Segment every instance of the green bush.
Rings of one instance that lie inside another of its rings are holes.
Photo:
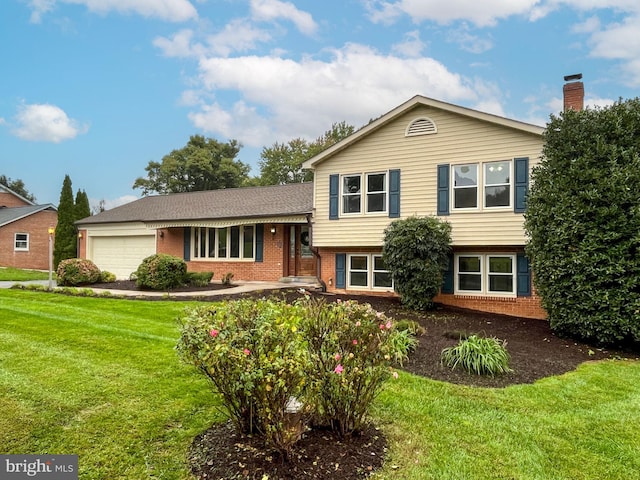
[[[415,344],[415,339],[406,332],[397,331],[392,321],[383,314],[375,311],[369,304],[361,304],[355,301],[329,303],[305,298],[301,303],[307,312],[302,326],[311,356],[311,369],[308,376],[307,400],[316,409],[316,421],[329,426],[341,436],[349,435],[362,429],[370,407],[385,381],[392,375],[397,376],[391,369],[392,363],[401,363]]]
[[[425,310],[433,307],[433,298],[438,294],[443,283],[443,275],[447,268],[451,239],[451,228],[450,224],[435,217],[410,217],[406,219],[394,221],[384,230],[383,259],[394,281],[395,289],[400,296],[403,304],[412,309],[419,310]]]
[[[552,116],[544,135],[545,142],[541,163],[533,170],[531,190],[527,202],[525,229],[530,239],[525,251],[531,260],[536,289],[549,318],[552,329],[558,334],[601,344],[616,344],[640,340],[640,98],[617,103],[609,107],[565,112],[558,117]]]
[[[497,374],[503,374],[513,371],[509,368],[510,356],[506,349],[506,342],[493,337],[480,337],[476,335],[472,335],[465,339],[461,339],[457,346],[445,348],[442,352],[441,357],[443,364],[453,369],[459,366],[471,374],[495,376]]]
[[[72,258],[60,261],[56,272],[57,276],[57,284],[61,286],[72,286],[85,285],[95,283],[100,280],[100,270],[92,261],[85,259]]]
[[[213,277],[213,272],[187,272],[185,281],[188,285],[196,287],[206,287],[211,281]]]
[[[309,353],[299,327],[303,312],[301,307],[264,299],[258,301],[240,300],[191,309],[181,321],[181,337],[177,348],[184,360],[196,366],[209,378],[221,396],[224,409],[240,430],[246,433],[257,432],[265,436],[269,444],[286,456],[302,433],[306,422],[304,405],[300,405],[306,383],[306,373],[309,369]]]
[[[179,287],[185,284],[187,268],[185,261],[177,257],[165,254],[154,254],[144,259],[136,271],[136,285],[141,288],[156,290],[168,290]]]
[[[110,272],[106,271],[101,271],[100,276],[100,280],[98,280],[102,283],[111,283],[116,281],[116,275]]]

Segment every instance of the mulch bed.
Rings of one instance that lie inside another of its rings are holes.
[[[415,312],[404,309],[398,299],[375,296],[336,295],[317,292],[306,292],[306,294],[322,296],[328,301],[353,299],[371,304],[374,308],[397,320],[407,319],[417,321],[426,331],[419,338],[419,345],[402,368],[408,372],[436,380],[472,386],[501,388],[516,384],[531,383],[545,377],[559,375],[573,370],[583,362],[613,358],[628,357],[637,358],[637,353],[631,354],[616,350],[599,348],[571,340],[559,338],[552,333],[546,321],[536,320],[445,308],[438,308],[429,312]],[[360,435],[344,442],[324,430],[309,430],[297,444],[294,458],[285,463],[275,454],[265,449],[260,438],[238,435],[229,424],[215,425],[194,439],[189,458],[192,471],[199,479],[261,479],[267,474],[269,480],[335,479],[350,480],[365,477],[383,464],[386,441],[382,433],[371,426]],[[442,349],[457,344],[459,337],[473,334],[496,337],[507,342],[513,373],[494,377],[477,376],[444,367],[439,360]],[[199,301],[216,301],[271,296],[292,301],[304,294],[295,288],[277,291],[257,291],[232,295],[198,296]],[[113,284],[94,285],[91,287],[126,289],[124,284],[117,282]],[[218,283],[204,289],[226,288]]]

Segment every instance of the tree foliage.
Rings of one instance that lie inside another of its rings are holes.
[[[417,310],[425,310],[433,307],[433,298],[438,294],[443,282],[443,275],[447,268],[451,239],[451,228],[450,224],[435,217],[411,217],[392,222],[384,231],[383,259],[394,280],[396,291],[400,294],[402,302],[410,308]]]
[[[160,194],[199,191],[238,187],[243,185],[248,179],[250,167],[236,159],[241,147],[235,139],[225,143],[199,135],[190,136],[188,143],[180,149],[174,150],[163,157],[161,162],[150,161],[146,168],[147,178],[138,177],[132,187],[141,189],[144,196],[155,192]]]
[[[305,182],[313,180],[313,172],[302,170],[302,163],[350,135],[354,132],[354,127],[344,122],[334,123],[329,130],[312,142],[299,138],[294,139],[285,144],[276,142],[273,146],[262,148],[260,164],[260,176],[259,183],[263,185],[274,185]]]
[[[55,240],[53,256],[54,266],[57,269],[59,263],[63,260],[73,258],[76,256],[77,243],[75,226],[76,214],[72,189],[72,182],[69,175],[65,175],[59,201],[58,210],[58,220],[55,232]]]
[[[75,203],[75,220],[79,220],[87,217],[91,215],[91,209],[89,203],[88,196],[84,190],[78,190],[76,194]]]
[[[545,142],[541,164],[533,170],[525,227],[530,239],[526,249],[533,266],[535,285],[550,319],[552,329],[560,334],[611,345],[626,340],[640,341],[640,99],[616,102],[612,107],[577,112],[568,111],[558,116],[552,116],[544,136]]]
[[[0,183],[19,195],[32,202],[36,203],[36,197],[27,190],[25,186],[23,181],[20,179],[13,180],[5,175],[0,175]]]

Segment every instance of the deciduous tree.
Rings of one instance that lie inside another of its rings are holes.
[[[0,183],[19,195],[32,202],[36,203],[36,197],[27,190],[25,186],[23,181],[20,179],[13,180],[5,175],[0,175]]]

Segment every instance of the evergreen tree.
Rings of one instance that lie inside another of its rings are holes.
[[[84,190],[78,190],[76,194],[75,205],[75,221],[80,220],[85,218],[91,215],[91,209],[89,203],[88,196]]]
[[[74,223],[76,219],[76,214],[72,189],[72,183],[69,175],[65,175],[60,197],[58,208],[58,221],[55,233],[55,240],[53,260],[54,260],[54,269],[56,269],[60,261],[70,258],[75,258],[77,245],[76,241],[76,231]]]

